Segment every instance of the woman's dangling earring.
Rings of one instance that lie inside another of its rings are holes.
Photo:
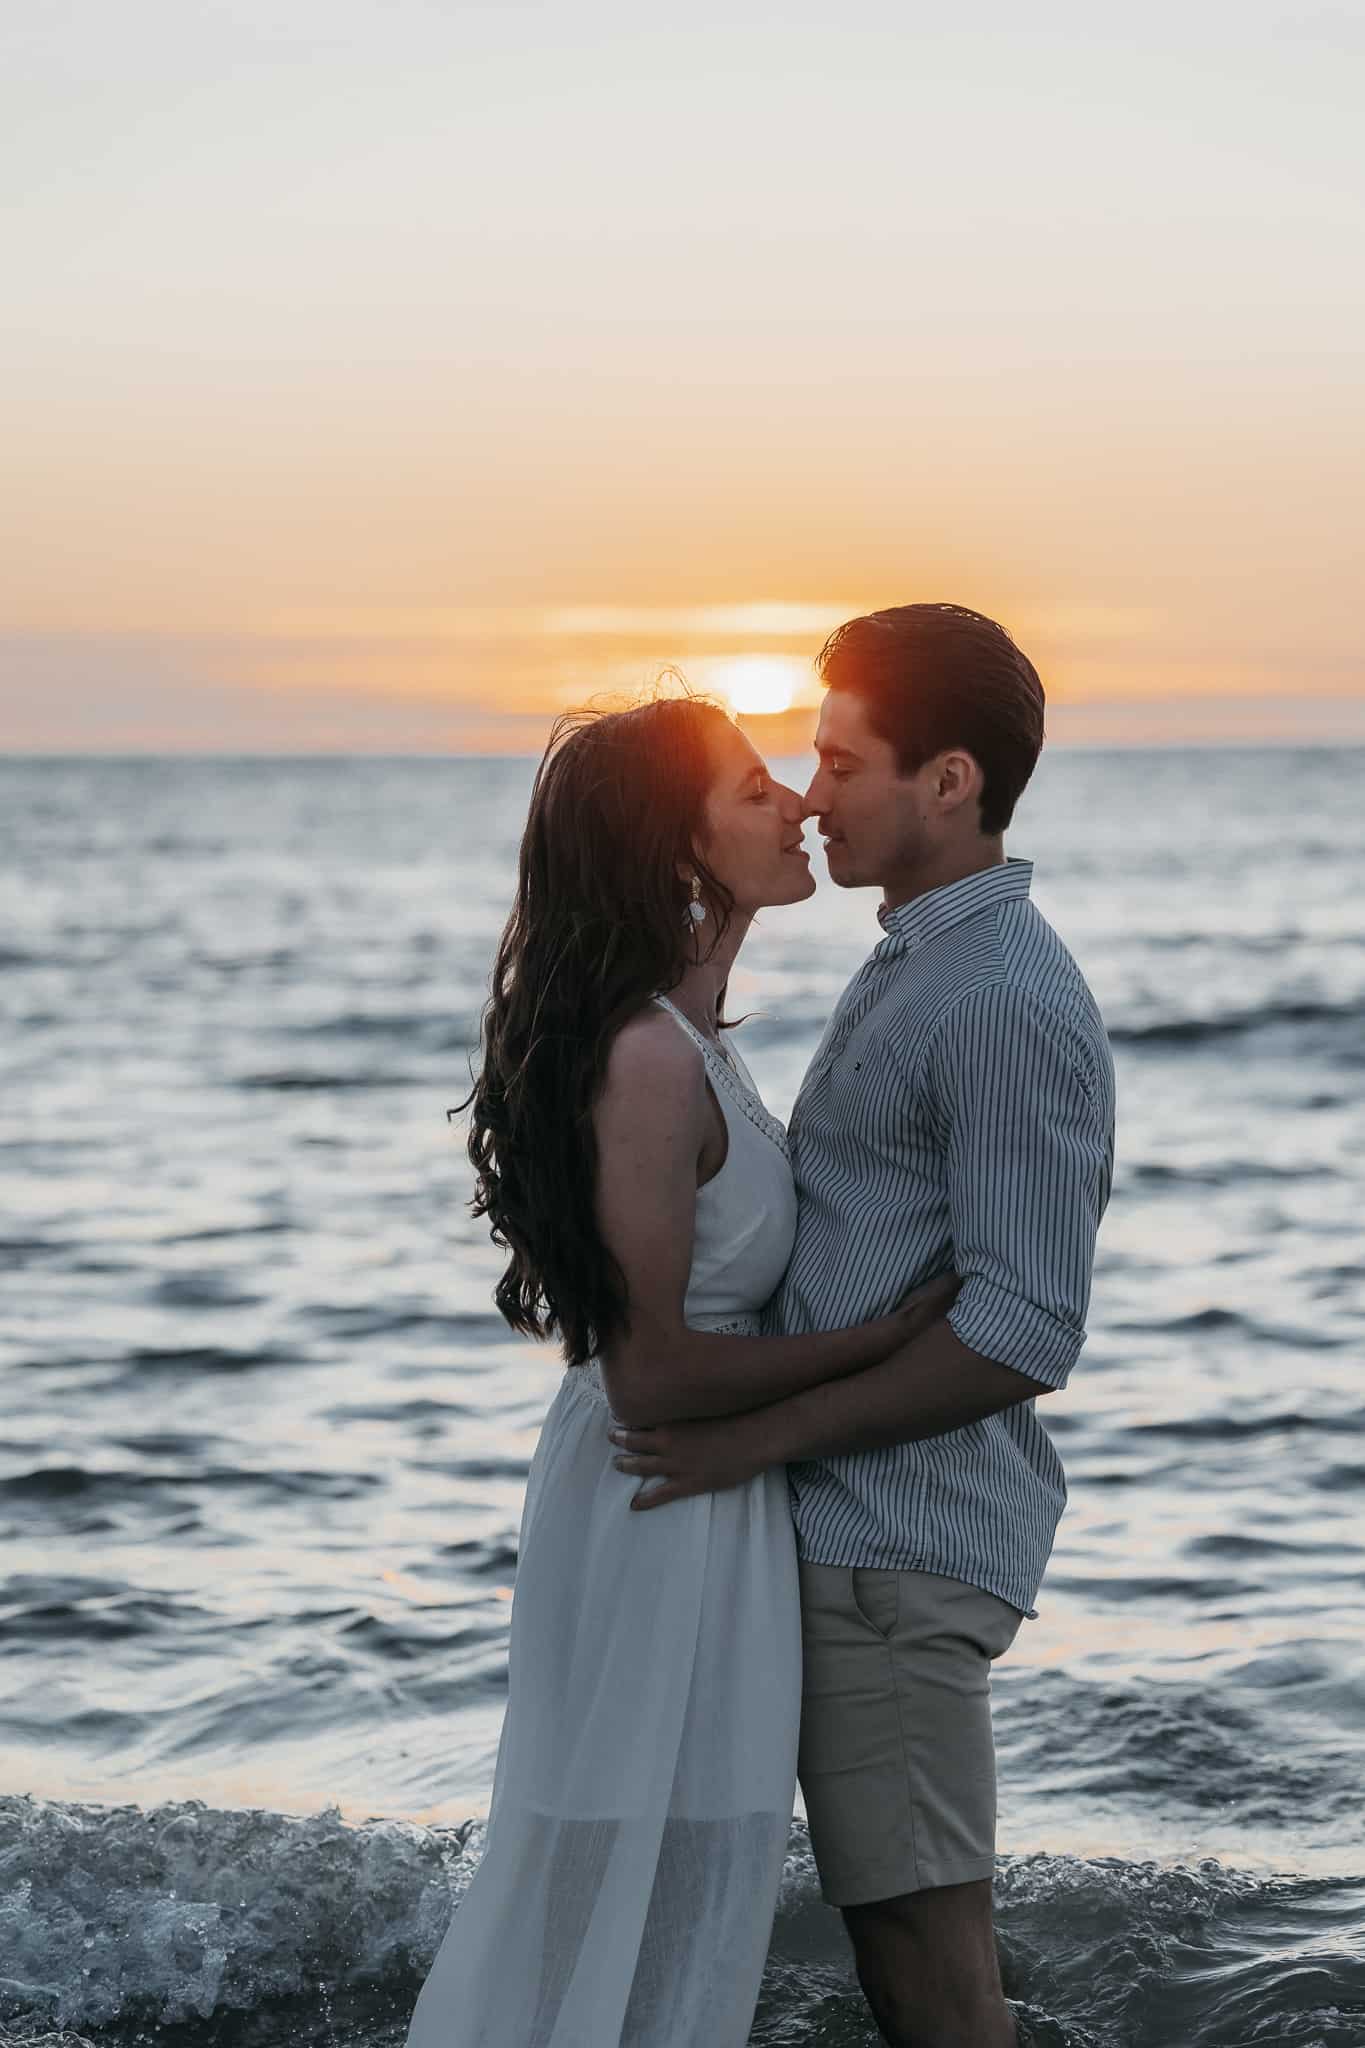
[[[699,877],[694,874],[692,881],[692,898],[685,911],[684,923],[699,926],[705,922],[708,914],[706,906],[701,899],[701,885]]]

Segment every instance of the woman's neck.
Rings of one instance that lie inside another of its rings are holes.
[[[717,1037],[720,994],[728,981],[734,962],[750,927],[751,913],[732,913],[725,935],[713,953],[689,964],[677,985],[667,992],[670,1001],[699,1029],[713,1039]],[[699,947],[705,955],[708,942],[706,925],[697,928]]]

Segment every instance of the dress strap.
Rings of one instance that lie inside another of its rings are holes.
[[[727,1054],[712,1041],[707,1038],[666,996],[657,995],[652,1000],[669,1013],[704,1055],[720,1059],[730,1071],[734,1070]]]
[[[735,1106],[787,1157],[788,1151],[787,1133],[780,1120],[772,1116],[751,1083],[739,1071],[729,1056],[707,1039],[667,997],[657,994],[651,1001],[667,1011],[701,1051],[708,1072],[723,1089]]]

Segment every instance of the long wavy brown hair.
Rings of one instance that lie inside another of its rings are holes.
[[[567,1363],[582,1364],[624,1327],[627,1308],[624,1276],[599,1234],[596,1217],[597,1150],[593,1113],[615,1035],[653,996],[675,987],[696,954],[698,928],[687,913],[692,891],[679,870],[700,876],[709,912],[703,944],[714,948],[728,924],[734,898],[707,865],[701,844],[712,765],[707,736],[727,715],[708,700],[691,695],[657,697],[622,710],[577,710],[558,718],[536,776],[520,852],[517,893],[497,951],[481,1035],[482,1063],[470,1098],[469,1155],[478,1175],[472,1213],[489,1217],[491,1239],[510,1253],[494,1299],[511,1328],[542,1338],[557,1333]]]

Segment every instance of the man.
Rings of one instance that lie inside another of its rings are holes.
[[[800,1555],[805,1653],[800,1774],[824,1896],[843,1911],[864,1993],[891,2048],[1012,2048],[1017,2033],[1000,1984],[992,1915],[996,1791],[988,1671],[1032,1608],[1066,1496],[1062,1469],[1033,1404],[1064,1386],[1083,1344],[1095,1241],[1113,1173],[1114,1077],[1103,1021],[1075,961],[1029,900],[1031,863],[1006,859],[1002,837],[1043,744],[1044,693],[1033,666],[999,625],[960,606],[920,603],[849,621],[829,639],[818,664],[826,689],[806,810],[819,818],[832,878],[843,887],[881,885],[883,937],[840,1000],[796,1100],[789,1133],[801,1207],[795,1251],[769,1320],[782,1332],[845,1326],[886,1311],[907,1288],[953,1270],[962,1286],[940,1321],[882,1365],[736,1418],[616,1433],[624,1469],[661,1483],[640,1507],[731,1484],[779,1460],[788,1462]]]

